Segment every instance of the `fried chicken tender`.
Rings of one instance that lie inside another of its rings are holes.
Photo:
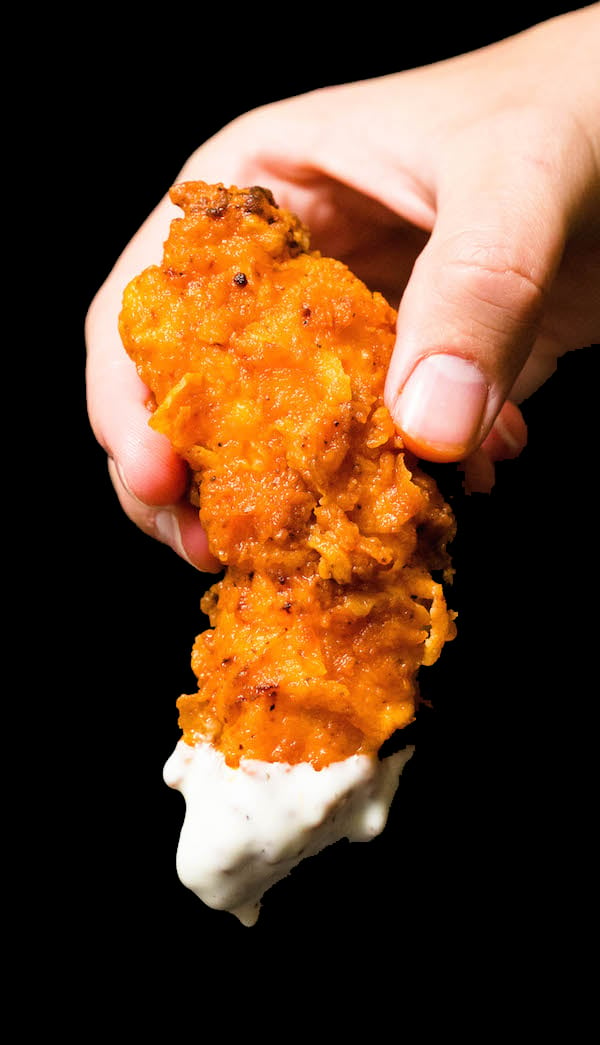
[[[269,190],[189,182],[175,185],[170,198],[184,213],[173,221],[161,264],[144,270],[126,289],[120,323],[122,341],[153,397],[152,428],[164,434],[191,469],[191,492],[212,551],[224,566],[224,576],[205,593],[200,606],[212,625],[196,638],[191,659],[199,690],[177,701],[184,742],[210,742],[234,768],[242,757],[288,763],[309,762],[317,769],[355,754],[376,754],[386,740],[413,720],[419,700],[418,670],[435,662],[445,642],[455,636],[454,614],[446,605],[444,586],[453,574],[448,548],[455,531],[454,517],[435,484],[405,450],[382,399],[384,380],[394,340],[396,314],[380,294],[371,292],[345,265],[310,248],[308,230],[296,216],[277,206]]]

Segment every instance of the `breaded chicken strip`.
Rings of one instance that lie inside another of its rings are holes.
[[[390,736],[413,720],[418,702],[417,670],[436,661],[444,643],[455,635],[454,615],[447,607],[441,583],[452,575],[447,547],[455,528],[453,515],[433,482],[404,449],[381,398],[394,338],[396,314],[379,293],[373,293],[341,263],[310,249],[308,231],[294,215],[278,208],[269,190],[194,183],[176,184],[170,196],[184,214],[172,222],[162,264],[145,270],[126,289],[120,326],[123,343],[155,400],[150,425],[166,435],[192,471],[191,493],[213,553],[225,567],[224,577],[205,594],[201,605],[212,625],[196,639],[191,660],[199,690],[177,701],[185,743],[210,742],[234,768],[242,758],[323,766],[356,754],[375,755]]]

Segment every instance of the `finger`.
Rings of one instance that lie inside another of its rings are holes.
[[[482,443],[481,448],[493,462],[513,459],[519,456],[527,444],[528,435],[526,423],[518,406],[508,399],[504,404],[495,420],[489,433]]]
[[[187,472],[185,464],[173,451],[167,439],[149,427],[148,391],[139,378],[133,365],[120,347],[120,354],[110,365],[107,350],[94,367],[88,367],[88,382],[90,402],[89,413],[95,418],[93,426],[99,441],[109,455],[117,464],[124,484],[137,500],[149,506],[171,505],[184,495],[187,482]]]
[[[396,341],[385,389],[386,400],[396,424],[410,449],[426,459],[445,461],[466,459],[484,441],[532,349],[547,292],[560,262],[567,231],[568,205],[557,184],[558,174],[529,160],[518,163],[514,154],[502,165],[495,149],[473,169],[462,167],[447,174],[438,194],[438,214],[432,236],[417,261],[400,306]]]
[[[168,545],[180,556],[200,570],[217,571],[221,566],[208,550],[207,538],[199,522],[198,512],[186,500],[188,469],[164,436],[149,427],[150,394],[123,348],[118,330],[118,320],[123,290],[128,280],[159,257],[170,220],[176,211],[168,201],[162,201],[123,254],[91,306],[86,319],[86,339],[88,352],[86,370],[88,408],[91,426],[109,458],[109,471],[119,500],[126,514],[141,530]]]
[[[172,548],[179,556],[198,569],[209,572],[218,572],[221,568],[221,563],[210,553],[206,535],[200,524],[198,512],[191,504],[183,500],[174,505],[162,506],[150,506],[140,501],[127,486],[115,461],[109,458],[108,466],[110,476],[120,503],[127,516],[145,533]]]
[[[458,465],[464,476],[463,485],[466,493],[490,493],[496,482],[496,462],[517,458],[526,445],[528,436],[526,424],[518,406],[508,399],[504,404],[489,433],[480,446]]]
[[[138,376],[135,366],[124,351],[118,329],[118,322],[123,290],[130,278],[160,257],[170,221],[177,210],[166,200],[161,203],[126,249],[90,307],[86,320],[87,365],[86,374],[88,409],[91,425],[96,437],[107,453],[117,464],[126,486],[136,499],[150,506],[171,505],[183,497],[187,481],[187,469],[165,438],[148,427],[150,394]]]

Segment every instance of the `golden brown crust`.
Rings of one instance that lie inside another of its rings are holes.
[[[311,250],[307,230],[295,216],[277,207],[269,190],[189,183],[175,186],[170,196],[184,214],[173,222],[161,265],[145,270],[126,290],[120,326],[123,342],[157,401],[151,424],[167,436],[191,468],[195,498],[212,551],[228,569],[203,600],[212,627],[197,638],[192,660],[199,691],[178,701],[185,740],[209,739],[234,766],[241,756],[321,765],[354,753],[374,753],[391,734],[414,718],[419,665],[432,663],[455,630],[436,571],[450,571],[447,545],[454,532],[454,517],[433,483],[405,451],[382,401],[383,385],[394,339],[395,312],[379,294],[370,292],[342,263]]]

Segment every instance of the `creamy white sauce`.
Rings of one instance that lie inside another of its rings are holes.
[[[246,927],[256,924],[263,894],[306,858],[345,837],[352,841],[369,841],[384,829],[402,770],[415,749],[410,747],[381,760],[358,755],[316,771],[310,764],[269,763],[256,760],[242,760],[238,769],[228,767],[222,755],[209,744],[188,745],[181,740],[164,767],[164,782],[184,795],[186,810],[177,852],[177,870],[180,880],[208,906],[233,913]]]

